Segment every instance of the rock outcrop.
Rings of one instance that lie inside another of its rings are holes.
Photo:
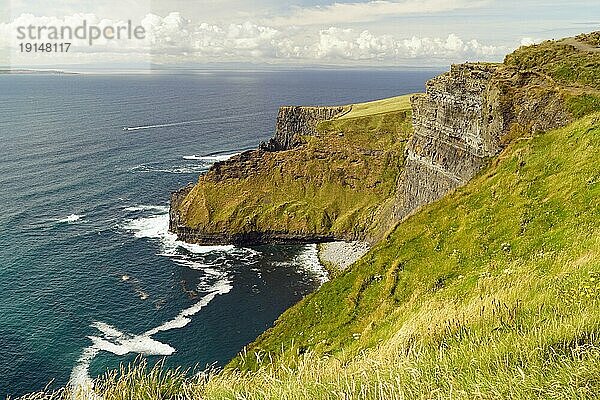
[[[410,118],[410,106],[407,98],[398,98],[391,102],[387,100],[383,109],[381,101],[354,105],[361,110],[358,118],[346,113],[354,106],[334,107],[284,107],[280,110],[275,134],[269,145],[264,145],[257,150],[247,151],[222,162],[215,163],[195,184],[174,193],[171,198],[170,231],[186,242],[205,244],[317,243],[335,240],[367,240],[387,227],[381,220],[389,221],[394,202],[396,183],[404,161],[404,149],[412,130]]]
[[[450,71],[429,81],[426,85],[426,93],[411,97],[414,133],[407,146],[404,172],[399,180],[394,215],[397,220],[401,220],[422,206],[434,202],[449,192],[467,183],[484,167],[489,159],[497,155],[511,138],[523,132],[542,131],[562,126],[569,122],[570,116],[566,109],[561,92],[555,88],[548,77],[528,71],[523,72],[507,68],[500,64],[461,64],[452,66]]]
[[[399,183],[398,198],[395,215],[397,219],[401,219],[420,206],[435,201],[451,190],[469,181],[484,166],[486,158],[498,154],[502,134],[506,131],[506,122],[502,114],[498,112],[498,99],[492,77],[499,67],[495,65],[479,64],[452,65],[451,71],[429,81],[426,86],[426,93],[413,96],[412,100],[414,133],[408,144],[406,164],[403,175]]]
[[[301,144],[301,136],[315,136],[317,133],[316,126],[319,122],[329,120],[342,115],[350,111],[350,107],[312,107],[290,106],[284,106],[279,109],[276,125],[275,135],[268,142],[260,144],[260,149],[267,151],[282,151],[291,149]]]

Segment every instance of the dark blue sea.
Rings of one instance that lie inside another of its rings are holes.
[[[0,75],[0,398],[67,384],[83,382],[144,354],[151,363],[165,358],[166,365],[204,369],[208,365],[223,365],[247,344],[268,328],[284,310],[318,287],[326,277],[317,260],[315,246],[207,247],[185,245],[167,232],[169,193],[195,180],[217,160],[254,147],[272,135],[279,105],[320,105],[352,103],[422,91],[425,83],[437,71],[366,71],[306,70],[302,71],[189,72],[117,75]],[[139,128],[125,132],[122,127]]]

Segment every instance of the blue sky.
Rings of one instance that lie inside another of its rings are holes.
[[[519,45],[567,36],[600,29],[600,1],[486,0],[378,0],[372,1],[350,0],[300,0],[286,1],[264,0],[126,0],[84,1],[64,0],[43,2],[30,0],[0,0],[6,4],[0,17],[0,27],[3,37],[8,37],[16,22],[64,21],[67,16],[85,14],[93,20],[118,21],[131,19],[152,29],[151,39],[145,45],[146,54],[151,50],[153,60],[161,59],[165,62],[228,62],[378,65],[442,65],[470,60],[497,61]],[[114,43],[93,49],[106,57],[115,50]],[[132,53],[142,56],[143,50],[138,49]]]

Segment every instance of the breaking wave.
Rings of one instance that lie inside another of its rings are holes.
[[[209,292],[192,306],[183,310],[172,319],[141,334],[135,335],[123,332],[112,326],[103,322],[95,321],[91,326],[97,330],[100,334],[88,336],[93,344],[85,348],[72,371],[70,379],[70,385],[77,390],[92,390],[93,382],[89,374],[90,364],[99,352],[104,351],[120,356],[133,353],[149,356],[170,356],[177,350],[168,344],[158,341],[151,337],[157,333],[185,327],[191,321],[190,317],[198,313],[217,296],[228,293],[233,287],[228,279],[224,278],[217,281]]]
[[[56,222],[60,224],[71,223],[75,223],[81,220],[85,215],[72,214],[64,218],[56,220],[58,221]]]
[[[188,160],[192,160],[203,161],[212,162],[225,161],[237,155],[242,154],[239,152],[231,154],[215,155],[211,155],[201,156],[195,155],[187,156],[183,156],[183,159]]]
[[[204,293],[200,299],[189,307],[182,310],[171,319],[141,334],[135,334],[124,332],[113,326],[97,320],[90,325],[99,333],[88,336],[91,342],[90,346],[84,349],[71,373],[70,386],[78,390],[90,390],[94,384],[89,374],[89,366],[99,352],[107,352],[120,356],[132,353],[148,356],[168,356],[177,351],[172,345],[155,340],[152,336],[160,332],[183,328],[191,322],[191,317],[197,314],[217,296],[226,294],[233,288],[231,280],[226,271],[219,267],[219,258],[215,261],[208,263],[197,261],[198,255],[223,252],[246,253],[248,257],[259,253],[252,250],[237,249],[233,246],[203,246],[188,244],[177,240],[177,236],[168,232],[168,206],[157,206],[140,205],[124,208],[129,212],[138,212],[144,214],[138,218],[125,220],[122,229],[140,239],[144,238],[160,241],[160,255],[171,258],[175,264],[194,269],[203,271],[203,276],[198,284],[198,289]],[[122,279],[129,281],[131,277],[123,275]]]
[[[322,284],[329,281],[329,273],[319,260],[318,253],[317,244],[310,244],[304,246],[303,250],[295,257],[294,261],[302,271],[306,272],[312,275]]]

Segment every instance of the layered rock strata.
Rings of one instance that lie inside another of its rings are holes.
[[[284,106],[279,109],[276,125],[275,135],[268,142],[260,144],[260,149],[267,151],[280,151],[289,150],[299,145],[301,142],[301,136],[315,136],[317,133],[316,126],[319,122],[332,119],[340,116],[350,111],[351,107],[312,107],[290,106]]]
[[[407,146],[407,157],[404,173],[399,183],[398,198],[396,206],[396,218],[401,219],[420,206],[435,201],[451,190],[469,181],[484,165],[486,159],[498,153],[502,134],[506,129],[506,122],[502,114],[498,112],[498,99],[492,77],[499,67],[494,65],[464,64],[452,66],[451,71],[429,81],[426,86],[426,93],[413,96],[412,100],[414,133]]]
[[[422,206],[434,202],[449,192],[467,183],[484,167],[489,159],[497,155],[510,140],[524,132],[537,132],[563,126],[569,122],[570,116],[566,109],[561,91],[556,88],[548,77],[528,71],[523,72],[505,68],[499,64],[461,64],[452,66],[450,71],[427,82],[425,94],[419,94],[411,97],[414,133],[407,146],[405,167],[398,184],[397,197],[394,213],[395,219],[401,220]]]

